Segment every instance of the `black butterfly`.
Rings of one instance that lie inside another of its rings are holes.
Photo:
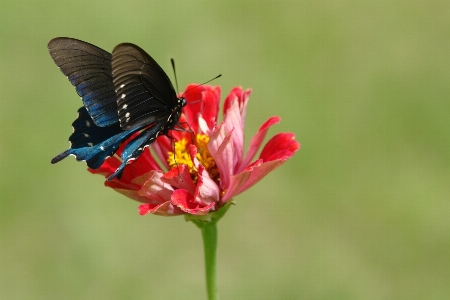
[[[121,143],[137,132],[139,132],[125,147],[121,157],[123,162],[119,167],[107,180],[116,177],[120,178],[126,164],[131,163],[139,157],[145,148],[152,144],[160,134],[168,135],[168,131],[176,127],[182,128],[178,122],[182,109],[186,105],[186,101],[183,97],[177,98],[173,85],[161,67],[143,50],[134,44],[126,43],[117,45],[111,54],[91,44],[71,38],[60,37],[51,40],[48,44],[48,49],[51,57],[63,73],[75,87],[84,104],[78,111],[78,117],[73,123],[74,133],[68,138],[71,144],[70,148],[52,159],[51,163],[56,163],[70,155],[76,156],[77,161],[84,160],[90,168],[95,169],[99,168],[107,157],[114,155]]]

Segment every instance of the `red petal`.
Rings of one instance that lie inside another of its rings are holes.
[[[176,189],[172,195],[172,201],[171,199],[172,204],[176,206],[185,212],[190,214],[197,215],[205,215],[209,213],[209,211],[213,209],[216,203],[212,203],[206,206],[202,206],[197,203],[195,203],[193,195],[187,191],[183,189]]]
[[[132,182],[136,178],[141,176],[153,170],[161,170],[160,166],[157,163],[151,154],[150,149],[146,149],[141,155],[138,159],[129,164],[125,165],[124,171],[120,180],[120,182]]]
[[[249,89],[245,91],[240,87],[236,87],[231,90],[231,91],[225,100],[223,110],[224,114],[226,114],[228,110],[231,106],[233,100],[237,99],[239,103],[239,107],[240,107],[244,110],[245,110],[246,104],[251,93],[251,89]],[[243,116],[244,120],[245,118],[245,112]]]
[[[167,136],[161,135],[156,140],[152,145],[152,148],[159,159],[167,171],[169,168],[167,160],[167,156],[169,151],[173,151],[173,147],[172,142]]]
[[[215,87],[211,87],[204,91],[203,95],[204,107],[200,112],[203,118],[206,122],[209,128],[213,128],[216,127],[219,108],[220,99],[220,95],[221,91],[219,86]]]
[[[230,177],[230,184],[226,192],[221,201],[225,202],[240,193],[246,190],[255,184],[269,173],[281,165],[288,159],[300,148],[300,144],[294,139],[294,135],[291,133],[280,133],[273,137],[265,146],[258,160],[246,167],[245,171]]]
[[[291,157],[296,151],[300,149],[300,145],[295,139],[294,134],[290,133],[279,133],[272,138],[264,147],[259,157],[265,161],[270,161],[278,159],[283,159],[285,160]]]
[[[186,120],[194,132],[198,133],[198,118],[200,113],[209,125],[216,122],[217,118],[218,110],[220,99],[220,93],[221,91],[219,86],[214,87],[209,85],[200,85],[192,84],[186,87],[186,91],[183,95],[186,100],[187,104],[184,108],[183,111],[186,116]]]
[[[138,192],[142,189],[142,185],[152,176],[154,171],[145,174],[139,177],[135,178],[131,181],[123,181],[116,178],[110,181],[105,181],[105,186],[112,188],[116,191],[128,197],[137,201],[145,203],[145,202],[149,202],[149,198],[144,196],[146,195],[142,195]]]
[[[115,171],[120,165],[121,164],[118,158],[114,156],[110,157],[108,157],[98,169],[94,169],[88,168],[88,171],[93,174],[97,174],[101,175],[105,177],[108,177],[115,172]]]
[[[170,185],[175,188],[182,189],[184,189],[188,191],[193,194],[194,194],[196,187],[195,183],[193,182],[189,172],[189,168],[184,165],[179,165],[178,168],[172,168],[169,172],[165,173],[163,177],[161,178],[162,182],[163,182]]]

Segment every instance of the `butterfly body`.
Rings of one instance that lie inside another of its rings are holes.
[[[71,143],[70,148],[52,159],[52,163],[58,162],[69,155],[75,156],[78,161],[84,160],[90,168],[96,169],[101,166],[105,159],[114,154],[122,143],[130,138],[133,134],[138,133],[125,146],[121,155],[122,163],[119,167],[108,179],[120,177],[126,164],[131,163],[139,157],[146,147],[152,144],[158,136],[162,134],[166,135],[177,126],[181,127],[178,123],[182,110],[186,103],[185,98],[178,98],[168,76],[150,55],[136,45],[126,43],[117,45],[111,54],[93,45],[79,40],[68,38],[56,38],[49,42],[48,47],[50,55],[63,73],[75,87],[78,94],[82,99],[84,106],[78,110],[78,117],[73,123],[74,133],[68,138]]]

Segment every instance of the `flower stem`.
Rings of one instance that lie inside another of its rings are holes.
[[[205,260],[206,281],[207,287],[208,300],[219,300],[219,295],[217,285],[217,278],[216,274],[217,266],[216,262],[217,238],[217,223],[225,214],[234,202],[230,200],[230,201],[217,211],[204,215],[190,215],[186,214],[185,217],[186,221],[191,221],[201,230],[203,239]]]
[[[208,300],[219,300],[219,295],[217,285],[216,267],[217,239],[217,229],[216,222],[212,222],[208,224],[201,227],[202,234],[204,246],[205,263],[206,279],[207,288]]]

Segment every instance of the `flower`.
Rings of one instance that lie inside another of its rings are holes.
[[[252,161],[260,148],[270,127],[280,122],[280,117],[270,117],[250,140],[249,148],[244,156],[244,124],[247,106],[251,90],[244,90],[239,87],[233,88],[225,100],[223,110],[223,121],[219,124],[218,119],[221,87],[189,85],[183,95],[187,102],[179,121],[188,131],[170,131],[170,137],[160,135],[152,145],[155,155],[160,160],[159,164],[150,151],[145,151],[136,161],[126,166],[121,179],[115,178],[104,184],[129,197],[143,203],[138,207],[141,215],[149,213],[166,216],[185,214],[204,215],[218,210],[234,197],[252,186],[291,157],[301,147],[292,133],[278,133],[265,144],[258,158]],[[120,154],[123,149],[123,144],[116,156],[107,158],[99,169],[88,169],[92,173],[107,177],[113,173],[120,164]]]

